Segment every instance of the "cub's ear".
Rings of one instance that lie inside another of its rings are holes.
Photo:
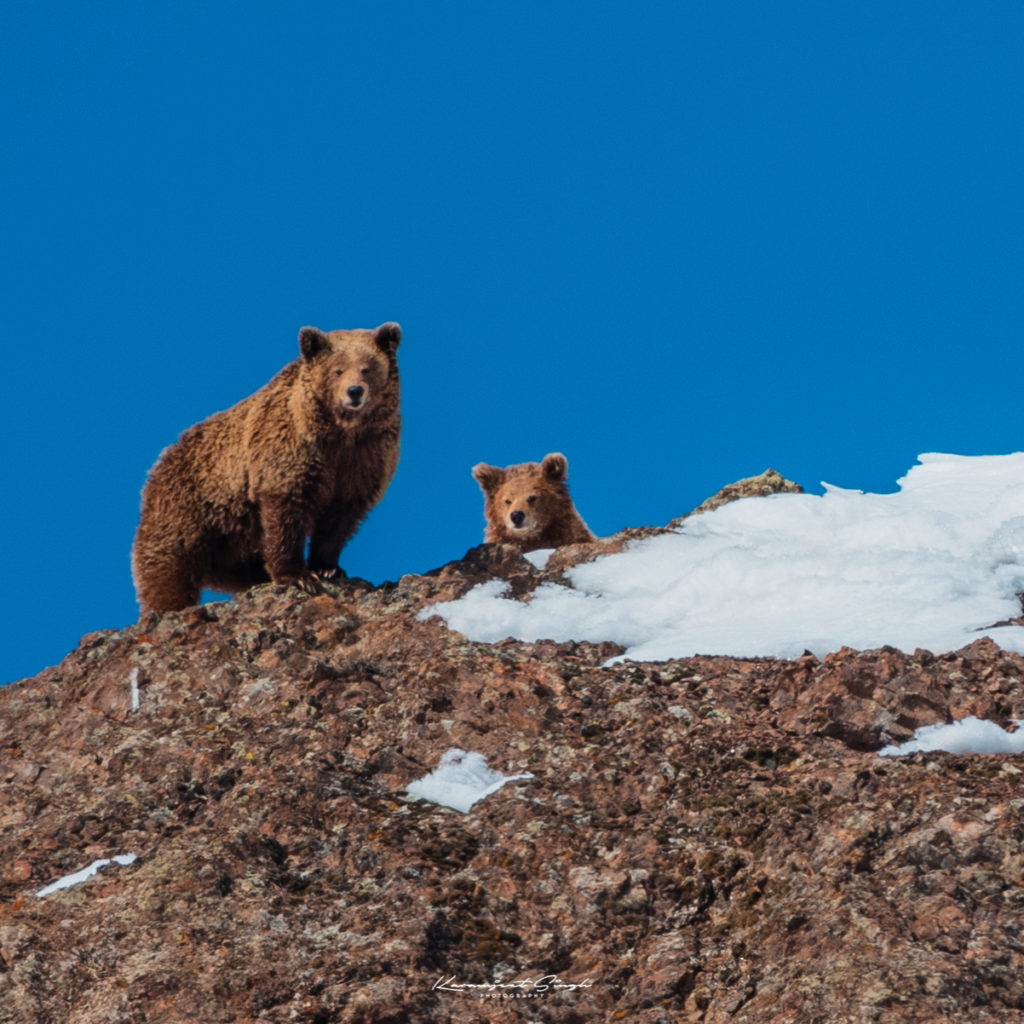
[[[472,474],[485,494],[490,494],[504,482],[506,476],[505,469],[481,463],[473,467]]]
[[[392,322],[388,322],[380,326],[376,329],[375,336],[376,343],[381,350],[389,354],[393,354],[397,349],[400,343],[402,334],[400,326],[396,323]]]
[[[313,358],[319,353],[329,347],[330,343],[326,334],[315,327],[305,326],[299,331],[299,346],[302,357],[308,360]]]
[[[565,456],[560,453],[552,453],[545,456],[542,462],[541,467],[546,478],[556,482],[565,481],[567,474],[567,460]]]

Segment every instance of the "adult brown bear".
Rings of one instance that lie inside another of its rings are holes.
[[[319,579],[337,575],[339,552],[389,485],[397,466],[400,434],[398,348],[402,332],[397,324],[387,323],[375,329],[324,331],[305,326],[299,333],[300,357],[280,371],[267,385],[238,404],[190,428],[160,456],[143,489],[141,517],[132,552],[133,575],[142,612],[176,610],[197,603],[204,586],[233,593],[267,580],[315,591]]]

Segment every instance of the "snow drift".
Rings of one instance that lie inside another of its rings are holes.
[[[937,653],[956,649],[987,635],[1006,649],[1024,653],[1024,627],[998,624],[1021,614],[1020,592],[1024,589],[1024,453],[999,456],[922,455],[892,494],[873,494],[826,485],[823,495],[787,494],[738,501],[687,520],[679,531],[636,542],[626,551],[575,567],[566,574],[572,586],[544,583],[525,601],[508,599],[501,579],[482,584],[459,600],[431,605],[421,616],[441,615],[450,627],[477,641],[493,642],[503,638],[614,641],[627,647],[624,658],[651,661],[697,655],[797,657],[807,649],[819,656],[846,646],[864,650],[888,645],[910,652],[921,647]]]

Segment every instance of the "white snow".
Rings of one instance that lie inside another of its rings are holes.
[[[42,898],[60,890],[72,887],[86,881],[94,875],[102,868],[112,863],[126,866],[135,862],[137,855],[131,854],[117,855],[110,859],[102,859],[96,860],[86,867],[75,873],[63,877],[40,890],[36,894],[37,898]]]
[[[138,682],[139,671],[138,667],[133,667],[130,676],[129,683],[130,687],[131,709],[134,712],[138,711],[140,706],[140,694]]]
[[[543,570],[545,567],[550,557],[554,552],[555,548],[545,548],[525,553],[523,557],[537,568]]]
[[[881,756],[899,756],[922,751],[946,751],[958,754],[1019,754],[1024,752],[1024,722],[1015,720],[1018,730],[1010,734],[995,723],[970,716],[950,724],[941,724],[918,728],[913,739],[900,745],[889,745],[878,751]]]
[[[824,495],[786,494],[739,501],[687,520],[679,532],[639,541],[624,551],[569,570],[570,586],[543,583],[527,601],[511,600],[501,579],[481,584],[460,600],[428,606],[420,616],[441,615],[450,626],[476,641],[493,642],[504,638],[615,641],[627,647],[624,658],[649,661],[696,655],[797,657],[807,649],[820,656],[845,646],[863,650],[888,645],[910,652],[920,647],[936,653],[958,649],[982,636],[990,636],[1005,649],[1024,653],[1024,627],[993,625],[1022,613],[1018,594],[1024,590],[1024,453],[996,456],[923,455],[891,494],[872,494],[825,485]]]
[[[535,777],[529,773],[507,776],[488,767],[486,759],[482,754],[453,748],[443,754],[438,768],[426,776],[409,784],[406,791],[409,795],[430,801],[465,813],[477,802],[497,791],[507,782],[519,780],[531,780]]]

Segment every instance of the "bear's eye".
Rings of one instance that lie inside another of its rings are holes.
[[[527,498],[528,504],[532,505],[536,503],[537,497],[534,495],[532,495]]]
[[[333,374],[337,377],[339,377],[343,375],[343,370],[341,369],[335,369]]]
[[[512,503],[511,499],[505,499],[505,504],[507,505],[511,505]]]
[[[364,377],[368,375],[369,371],[369,367],[361,367],[360,370],[360,375]]]

